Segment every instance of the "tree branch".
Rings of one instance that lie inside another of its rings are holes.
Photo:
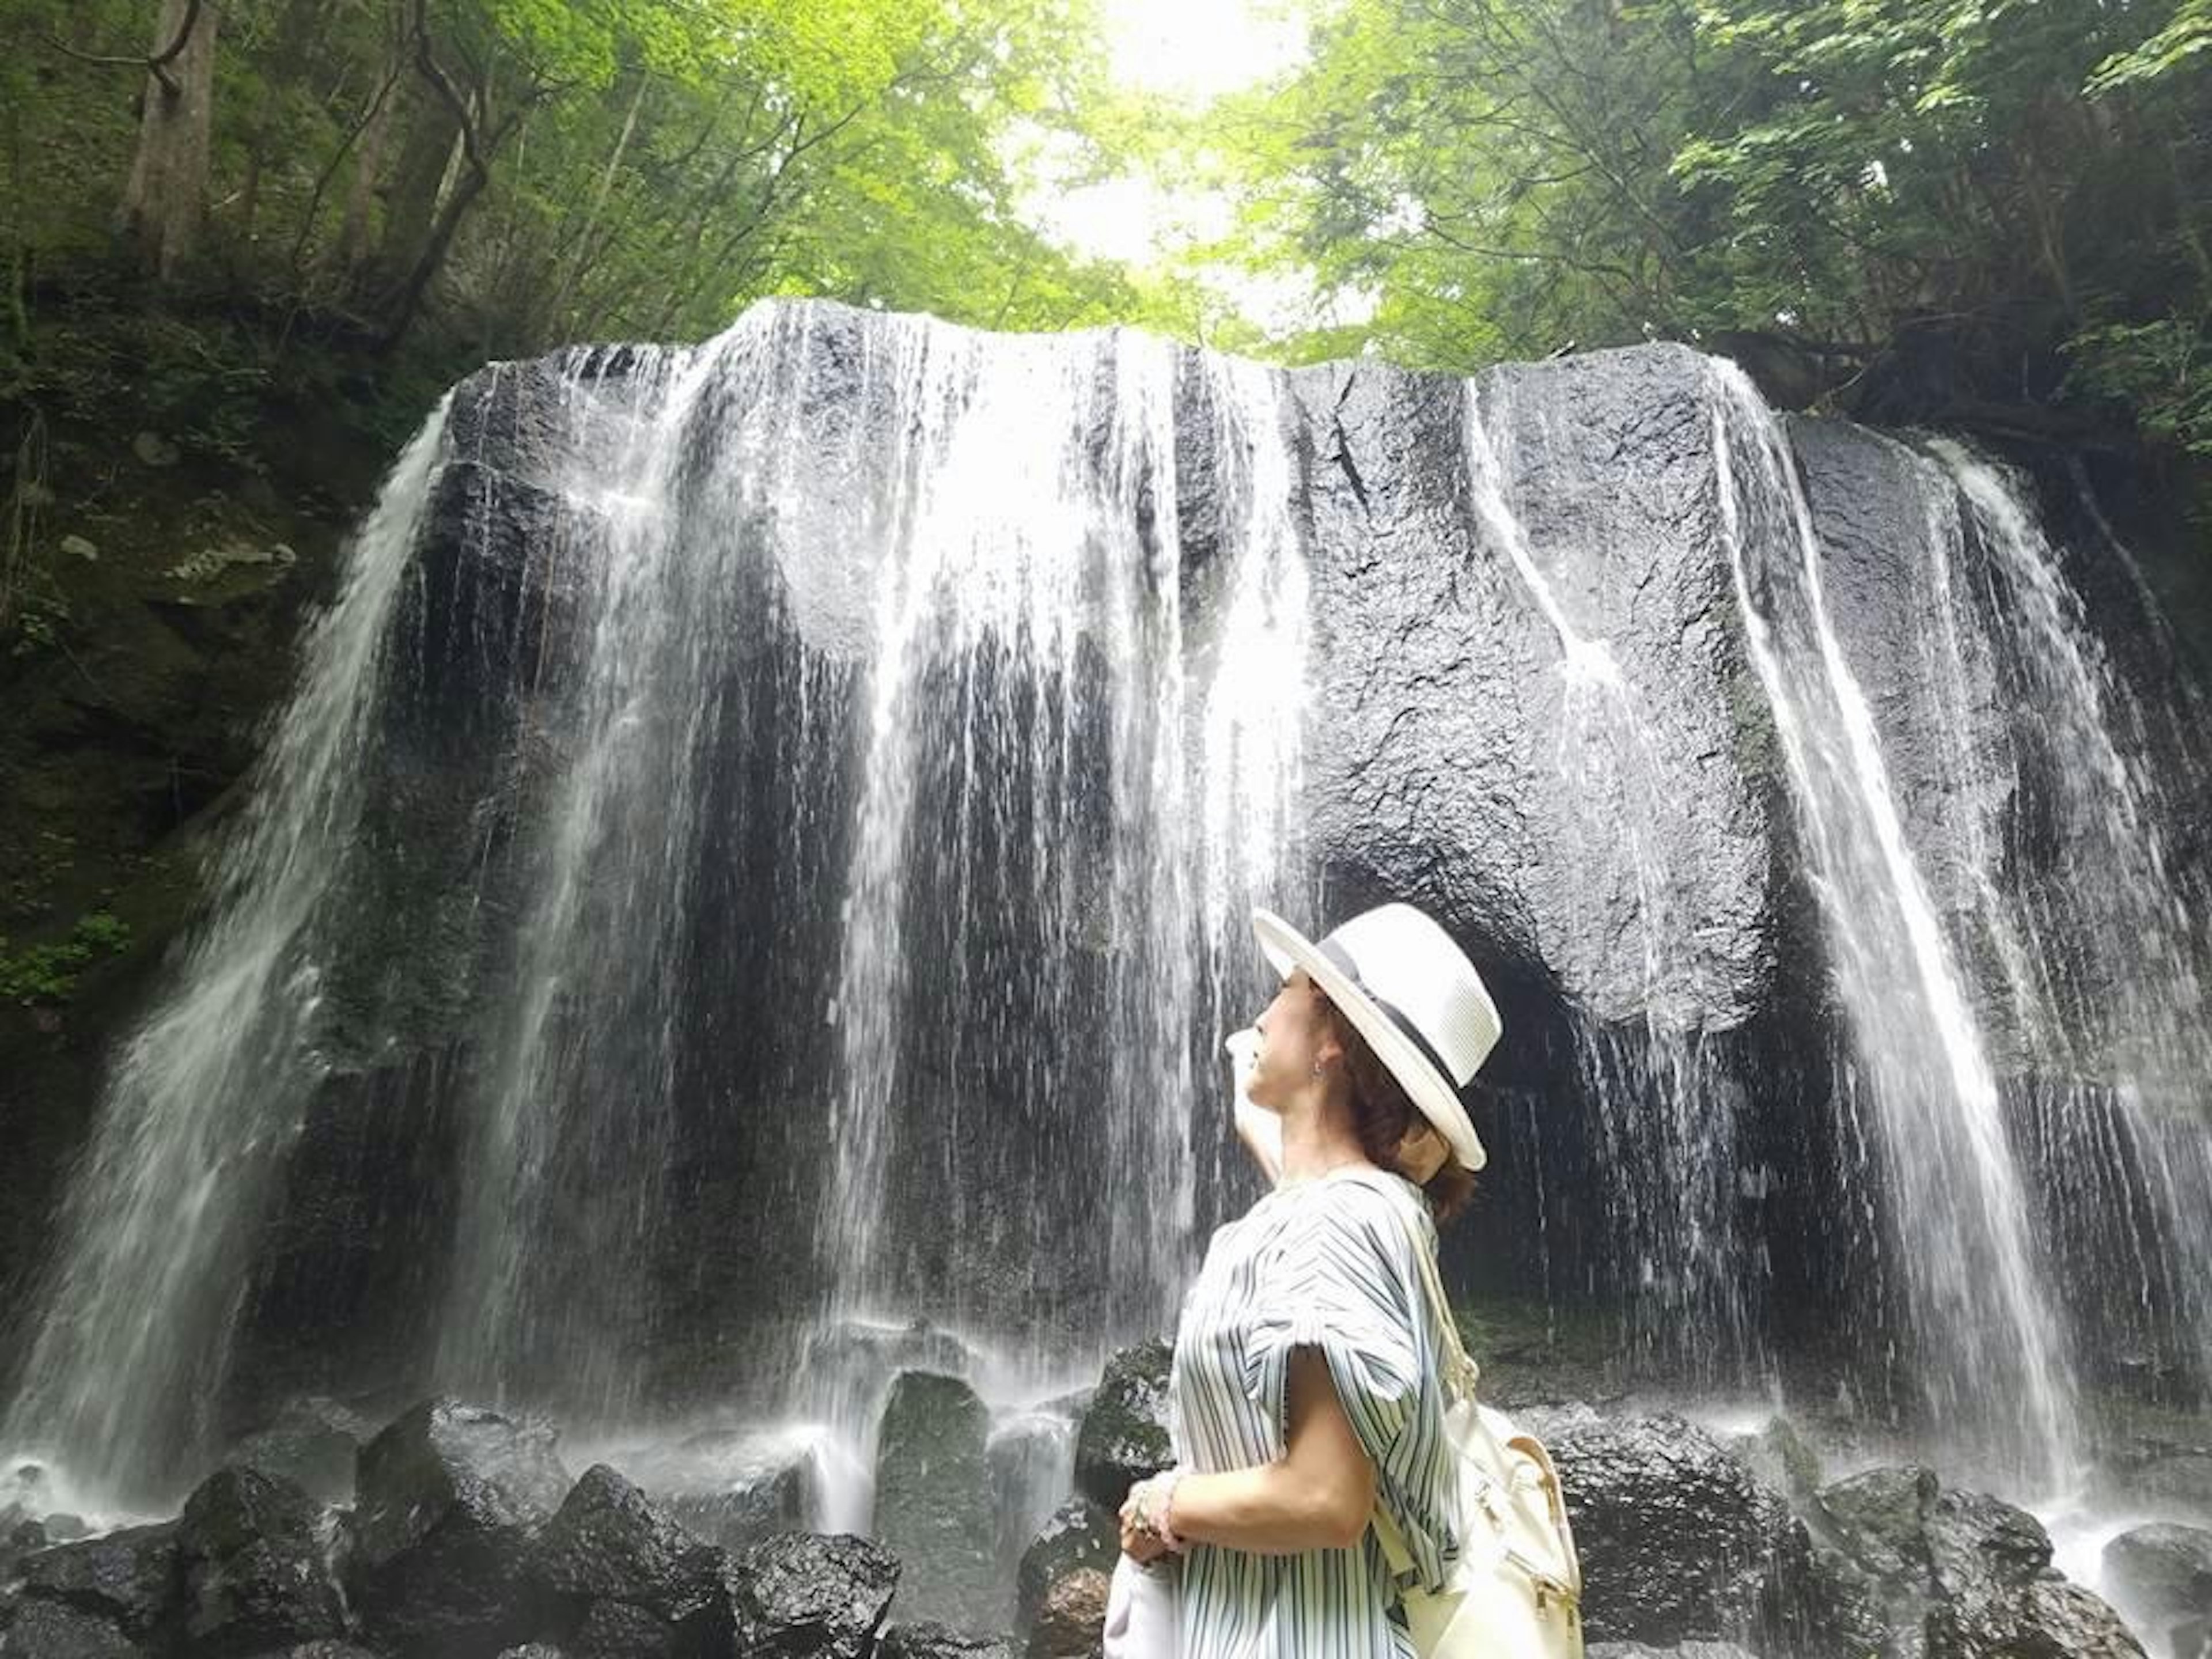
[[[151,73],[169,97],[178,96],[180,89],[168,73],[168,67],[184,50],[196,27],[203,0],[187,0],[185,11],[175,38],[166,48],[152,55],[121,56],[86,53],[50,35],[46,43],[54,50],[79,61],[97,65],[130,68]]]

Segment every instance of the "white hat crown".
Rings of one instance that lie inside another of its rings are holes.
[[[1264,954],[1283,976],[1301,967],[1347,1017],[1426,1118],[1443,1134],[1459,1163],[1479,1170],[1487,1159],[1460,1095],[1500,1038],[1503,1022],[1474,963],[1437,923],[1412,905],[1393,902],[1352,917],[1316,945],[1272,912],[1255,910],[1254,926]]]

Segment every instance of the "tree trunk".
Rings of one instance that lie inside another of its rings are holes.
[[[118,216],[118,232],[136,246],[143,267],[164,283],[172,281],[192,252],[205,217],[209,175],[217,10],[205,0],[163,0],[150,53],[138,144]]]
[[[388,295],[404,288],[421,259],[439,221],[441,198],[461,137],[459,114],[430,88],[417,85],[410,99],[406,136],[388,192],[382,228],[366,275],[366,287],[372,296]]]
[[[370,245],[370,217],[394,106],[400,100],[390,84],[379,92],[361,132],[353,178],[348,193],[337,237],[330,252],[330,269],[336,274],[341,291],[357,291],[366,286],[365,266]],[[396,62],[390,72],[395,79],[404,71]]]

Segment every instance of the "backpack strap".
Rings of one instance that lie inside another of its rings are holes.
[[[1380,1170],[1385,1179],[1365,1182],[1364,1170],[1354,1170],[1351,1178],[1363,1180],[1371,1189],[1386,1194],[1400,1212],[1418,1268],[1425,1296],[1441,1334],[1440,1353],[1442,1380],[1449,1396],[1473,1398],[1480,1381],[1480,1366],[1466,1349],[1442,1282],[1436,1252],[1419,1218],[1409,1212],[1400,1187],[1411,1184]]]

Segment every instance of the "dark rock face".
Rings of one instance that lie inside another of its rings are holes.
[[[2212,1613],[2212,1529],[2169,1523],[2136,1527],[2106,1544],[2102,1562],[2117,1598],[2150,1618],[2173,1619]]]
[[[1909,1467],[1872,1470],[1820,1490],[1815,1519],[1835,1548],[1823,1557],[1842,1589],[1840,1601],[1852,1617],[1841,1626],[1862,1644],[1906,1659],[2125,1659],[2142,1651],[2117,1614],[2094,1595],[2050,1571],[2051,1543],[2040,1523],[2026,1512],[1985,1494],[1942,1487],[1930,1470]]]
[[[757,1437],[738,1431],[708,1431],[629,1463],[629,1471],[649,1497],[694,1534],[734,1553],[775,1534],[804,1529],[816,1479],[811,1453],[803,1447],[763,1448]]]
[[[380,1433],[360,1454],[349,1579],[353,1599],[376,1638],[410,1653],[434,1654],[441,1645],[494,1647],[530,1634],[531,1588],[523,1565],[527,1541],[559,1506],[569,1483],[556,1455],[550,1429],[522,1426],[495,1413],[447,1400],[416,1407]]]
[[[2039,1578],[2006,1594],[1979,1595],[1942,1605],[1928,1617],[1926,1650],[1929,1659],[2143,1659],[2143,1650],[2111,1608],[2088,1590],[2057,1578]]]
[[[227,1467],[253,1469],[296,1483],[310,1495],[325,1502],[343,1503],[351,1501],[356,1464],[361,1445],[374,1426],[356,1412],[331,1401],[313,1397],[286,1402],[269,1422],[235,1440],[224,1460]]]
[[[1018,1650],[1007,1638],[966,1634],[941,1624],[924,1623],[895,1625],[886,1631],[877,1650],[879,1659],[1017,1659]]]
[[[1084,1571],[1110,1573],[1119,1552],[1119,1535],[1114,1516],[1084,1498],[1073,1498],[1053,1516],[1021,1558],[1017,1579],[1017,1626],[1024,1631],[1034,1627],[1052,1587],[1074,1573]]]
[[[1109,1360],[1079,1430],[1076,1456],[1076,1485],[1081,1494],[1109,1512],[1117,1513],[1132,1484],[1168,1467],[1173,1462],[1167,1424],[1167,1385],[1173,1356],[1166,1342],[1154,1340],[1124,1350]]]
[[[575,1624],[575,1633],[564,1643],[577,1656],[599,1653],[677,1654],[698,1650],[727,1632],[722,1553],[658,1511],[645,1495],[617,1473],[599,1464],[588,1470],[530,1546],[529,1573]]]
[[[1100,1653],[1109,1583],[1108,1571],[1082,1567],[1058,1579],[1048,1589],[1030,1632],[1025,1650],[1028,1659],[1094,1659]]]
[[[1603,1419],[1587,1411],[1528,1414],[1528,1425],[1541,1436],[1559,1466],[1584,1571],[1583,1619],[1591,1640],[1631,1639],[1664,1644],[1694,1639],[1740,1639],[1773,1626],[1811,1593],[1812,1548],[1804,1528],[1778,1496],[1759,1485],[1744,1465],[1696,1426],[1677,1417]]]
[[[757,1544],[733,1564],[727,1578],[737,1653],[762,1659],[869,1659],[898,1585],[901,1566],[888,1553],[858,1537],[784,1534]]]
[[[1004,1603],[1005,1589],[996,1560],[993,1486],[988,1461],[989,1410],[969,1384],[957,1378],[911,1370],[895,1381],[881,1420],[877,1464],[875,1532],[881,1542],[902,1565],[901,1615],[928,1622],[973,1619],[980,1610]]]
[[[344,1629],[343,1607],[330,1574],[318,1507],[304,1491],[289,1482],[249,1469],[226,1469],[208,1479],[188,1499],[178,1527],[177,1547],[184,1573],[184,1628],[194,1653],[212,1659],[258,1654],[291,1644],[339,1636]]]
[[[175,1613],[181,1588],[181,1575],[175,1522],[121,1530],[93,1539],[57,1546],[25,1558],[20,1567],[22,1590],[27,1600],[46,1601],[111,1623],[135,1639],[150,1637],[167,1624]]]
[[[1769,756],[1746,749],[1740,706],[1759,697],[1735,627],[1726,564],[1715,557],[1717,498],[1703,360],[1682,349],[1595,353],[1536,368],[1500,368],[1479,381],[1480,438],[1460,384],[1339,364],[1295,377],[1300,405],[1320,451],[1312,475],[1314,614],[1322,630],[1314,706],[1327,708],[1310,775],[1316,849],[1352,888],[1408,898],[1492,954],[1551,980],[1603,1019],[1622,1018],[1654,1000],[1711,1030],[1732,1028],[1756,1005],[1771,961],[1766,896]],[[1626,945],[1641,937],[1632,838],[1591,836],[1589,825],[1634,823],[1659,865],[1681,872],[1685,931],[1656,988]],[[1626,691],[1619,705],[1560,665],[1568,651],[1495,515],[1482,510],[1486,490],[1517,518],[1524,554],[1575,636],[1605,644]],[[1609,799],[1560,787],[1559,756],[1593,743],[1591,781]],[[1607,750],[1639,717],[1646,740]]]
[[[110,1621],[62,1603],[26,1595],[15,1604],[11,1614],[0,1604],[0,1655],[8,1659],[142,1659],[143,1651]]]

